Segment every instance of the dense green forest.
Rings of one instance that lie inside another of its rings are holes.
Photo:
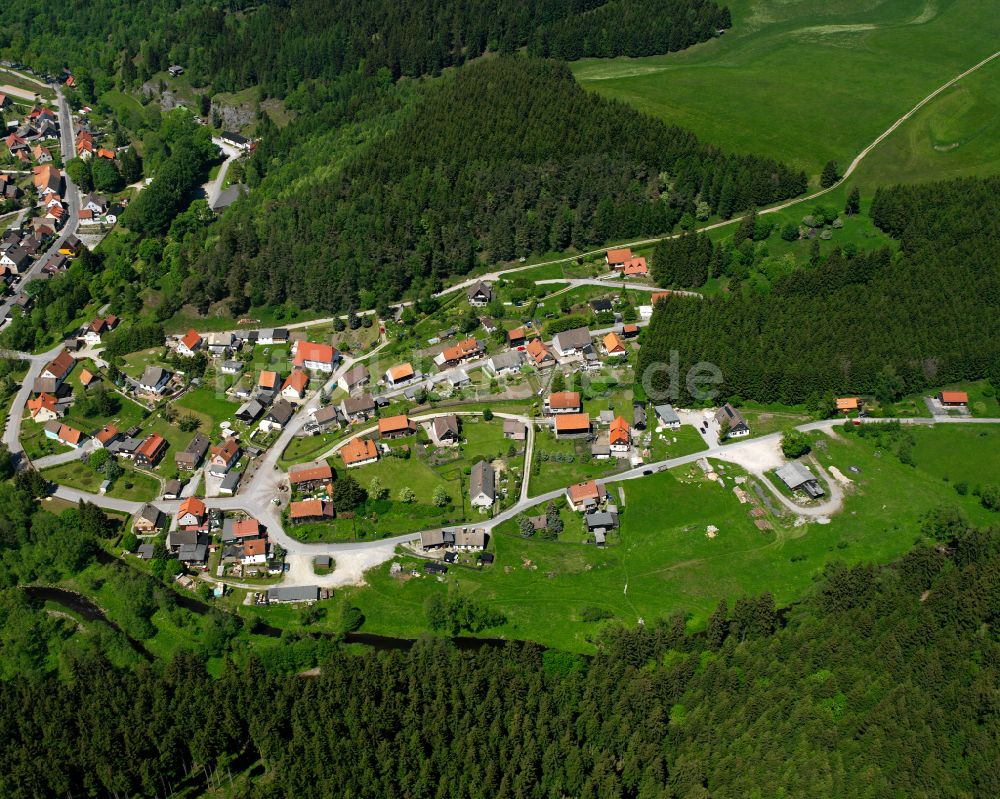
[[[894,256],[886,249],[870,252],[836,250],[815,267],[796,270],[778,279],[764,295],[738,282],[731,295],[695,301],[671,297],[656,310],[640,351],[639,375],[657,362],[668,362],[671,350],[679,351],[682,370],[702,360],[717,364],[723,373],[722,396],[785,403],[815,402],[832,393],[869,393],[889,402],[909,393],[955,381],[988,377],[1000,386],[1000,274],[995,255],[1000,226],[1000,177],[881,189],[874,199],[870,213],[877,226],[901,240],[901,252]],[[716,255],[709,242],[691,237],[664,249],[688,264],[673,274],[704,268]],[[652,377],[653,388],[666,388],[665,374]],[[681,385],[680,402],[692,400],[688,386]],[[741,245],[747,254],[757,245],[749,239]]]
[[[395,299],[409,288],[436,289],[446,277],[467,272],[481,260],[506,260],[550,250],[593,246],[610,240],[670,231],[684,213],[695,213],[698,202],[723,215],[801,193],[807,177],[764,157],[726,155],[699,142],[692,134],[582,90],[564,65],[525,57],[502,57],[469,64],[452,77],[427,86],[397,127],[346,161],[342,170],[288,192],[287,163],[302,146],[303,130],[316,131],[313,118],[269,133],[247,170],[260,184],[249,199],[220,222],[218,245],[199,254],[184,279],[184,298],[237,296],[234,311],[250,305],[277,304],[289,300],[300,306],[344,311],[363,294],[382,300]]]
[[[459,3],[442,0],[416,0],[404,4],[390,0],[292,0],[263,4],[245,0],[211,3],[206,0],[140,0],[126,3],[104,0],[74,5],[72,11],[40,0],[29,0],[0,7],[0,52],[52,72],[62,69],[65,58],[81,77],[106,87],[115,74],[129,88],[173,64],[182,64],[193,85],[224,93],[258,85],[266,96],[284,96],[307,80],[328,80],[361,67],[370,75],[387,68],[394,77],[433,74],[488,52],[512,52],[527,45],[535,53],[567,59],[588,56],[644,55],[674,51],[707,39],[731,25],[729,11],[708,0],[529,0],[469,0]]]
[[[259,799],[350,796],[525,797],[717,797],[821,796],[994,797],[1000,789],[996,761],[1000,723],[995,695],[1000,657],[995,631],[1000,605],[1000,531],[970,528],[958,510],[942,507],[926,515],[915,550],[891,567],[829,565],[807,600],[781,613],[768,595],[720,604],[703,633],[687,634],[682,614],[631,629],[608,626],[597,654],[589,659],[518,642],[461,652],[444,640],[429,637],[408,650],[349,654],[334,645],[309,651],[324,664],[319,677],[291,676],[294,659],[270,668],[252,656],[210,677],[205,658],[233,635],[232,624],[220,619],[205,632],[205,649],[128,667],[113,664],[119,641],[91,624],[86,646],[61,644],[73,635],[74,622],[45,613],[15,582],[52,579],[87,563],[102,514],[85,506],[56,517],[33,511],[29,485],[3,491],[3,582],[0,623],[5,671],[0,682],[0,792],[4,797],[101,796],[160,796],[182,789],[195,796],[212,787]],[[165,601],[140,575],[121,565],[113,581],[129,606],[127,634],[143,637],[143,617]]]

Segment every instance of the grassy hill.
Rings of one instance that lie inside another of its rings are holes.
[[[721,37],[678,54],[637,59],[587,60],[572,64],[576,77],[587,89],[622,100],[730,150],[757,152],[784,160],[816,177],[828,158],[846,165],[863,147],[928,93],[996,50],[1000,34],[1000,21],[990,0],[833,0],[819,4],[795,0],[732,0],[733,28]],[[991,170],[1000,165],[995,96],[1000,82],[1000,65],[996,61],[932,102],[874,153],[861,178],[871,183],[900,178],[946,177]]]

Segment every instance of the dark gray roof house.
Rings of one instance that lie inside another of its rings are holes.
[[[284,427],[294,414],[294,408],[286,399],[280,398],[275,402],[267,413],[266,420],[272,424]]]
[[[220,493],[227,494],[234,494],[236,491],[242,478],[242,471],[230,470],[223,479],[220,485]]]
[[[436,417],[432,421],[430,427],[430,435],[433,440],[438,443],[451,442],[457,442],[460,437],[460,430],[458,417],[454,414]]]
[[[139,380],[139,385],[141,389],[152,393],[156,393],[160,392],[170,379],[171,373],[167,370],[161,367],[149,365],[145,369]]]
[[[721,425],[724,421],[728,421],[729,425],[729,437],[736,437],[749,435],[750,429],[748,424],[740,412],[733,407],[731,403],[726,403],[723,407],[718,410],[715,415],[715,421]]]
[[[277,586],[269,588],[267,594],[269,602],[277,603],[288,602],[314,602],[318,600],[320,590],[318,586]]]
[[[800,489],[804,491],[812,498],[818,498],[825,494],[817,479],[805,465],[797,461],[792,461],[776,469],[775,473],[789,489],[794,490]]]
[[[207,544],[182,544],[179,549],[178,554],[178,560],[187,563],[204,563],[207,559]]]
[[[491,464],[484,460],[473,465],[470,475],[469,490],[471,504],[475,507],[490,507],[494,502],[496,497],[495,488],[495,474]]]
[[[553,346],[558,353],[562,356],[570,355],[582,352],[591,347],[591,335],[588,328],[585,327],[581,328],[577,328],[556,334],[553,339]]]
[[[196,433],[187,446],[184,451],[175,453],[175,461],[178,468],[185,469],[191,471],[195,470],[201,462],[208,450],[210,445],[209,439],[200,433]]]
[[[467,297],[470,303],[475,306],[484,306],[490,303],[493,298],[493,291],[492,286],[484,281],[479,280],[467,289]]]

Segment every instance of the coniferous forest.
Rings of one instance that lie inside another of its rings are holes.
[[[870,211],[875,224],[901,241],[898,256],[886,249],[850,253],[837,250],[815,267],[797,270],[778,281],[766,296],[745,288],[727,296],[697,300],[669,298],[658,306],[640,349],[639,374],[653,363],[669,361],[670,350],[679,350],[682,370],[702,360],[719,365],[725,381],[719,386],[723,396],[795,404],[843,393],[872,394],[887,402],[928,387],[956,381],[1000,376],[1000,274],[996,267],[996,242],[1000,236],[1000,177],[882,189],[876,194]],[[672,257],[692,271],[705,268],[715,255],[706,238],[691,236],[665,247]],[[681,402],[693,399],[684,393]]]
[[[187,652],[131,671],[112,666],[99,649],[64,654],[63,677],[40,668],[0,684],[0,794],[11,799],[63,796],[164,796],[175,790],[227,789],[235,776],[237,795],[266,799],[310,797],[634,797],[735,799],[748,796],[855,797],[994,797],[1000,790],[1000,712],[996,699],[1000,651],[994,630],[1000,618],[1000,532],[970,529],[959,515],[931,513],[919,532],[927,542],[890,567],[830,565],[807,600],[781,613],[768,595],[720,604],[702,635],[685,634],[683,616],[607,631],[595,656],[586,658],[519,643],[460,652],[441,638],[418,641],[409,651],[329,655],[318,677],[280,675],[252,658],[240,667],[228,662],[218,678],[208,675],[203,658]],[[6,646],[30,646],[24,657],[38,657],[53,618],[31,628],[32,642],[15,636],[29,618],[47,619],[9,587],[2,592]]]

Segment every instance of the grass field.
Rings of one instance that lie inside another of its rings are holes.
[[[881,132],[931,91],[996,50],[1000,34],[1000,16],[990,0],[832,0],[819,4],[796,0],[735,0],[729,3],[734,25],[721,37],[676,54],[637,59],[585,60],[570,65],[579,81],[588,89],[623,100],[655,116],[693,131],[706,140],[732,151],[756,152],[793,163],[815,178],[828,158],[845,165]],[[971,81],[944,99],[943,110],[928,107],[923,129],[929,131],[931,144],[963,142],[950,159],[939,158],[916,140],[910,143],[914,165],[950,167],[961,160],[969,170],[996,159],[1000,145],[989,135],[990,91],[1000,79],[985,74],[981,81]],[[890,156],[879,160],[887,170],[907,169],[908,154],[900,166]],[[876,167],[870,177],[885,181],[884,170]],[[989,73],[1000,73],[1000,65],[992,64]]]
[[[647,623],[676,611],[687,612],[690,626],[701,627],[719,600],[771,591],[780,606],[802,597],[829,561],[891,561],[909,550],[919,535],[919,519],[926,510],[941,503],[957,504],[977,523],[987,523],[991,517],[973,496],[960,496],[939,472],[946,468],[954,480],[981,463],[982,471],[996,473],[999,429],[980,430],[971,428],[917,430],[916,467],[906,466],[889,453],[879,452],[868,438],[815,436],[814,452],[822,465],[834,465],[854,480],[847,490],[846,508],[827,524],[810,523],[795,527],[781,520],[773,531],[759,532],[730,489],[700,479],[694,466],[626,483],[620,545],[599,549],[594,546],[497,535],[488,547],[496,552],[497,564],[482,570],[452,567],[443,585],[425,577],[403,580],[389,576],[389,563],[368,574],[369,588],[343,590],[339,599],[359,606],[367,618],[364,631],[411,636],[423,631],[423,601],[434,591],[460,590],[503,611],[508,624],[485,633],[532,640],[577,651],[593,651],[591,639],[601,624],[579,621],[582,608],[596,606],[630,625],[642,617]],[[712,540],[705,534],[709,523],[720,529]],[[740,471],[727,463],[725,472],[730,478]],[[403,563],[418,563],[414,558],[398,557]]]
[[[192,413],[202,421],[202,432],[216,433],[219,423],[226,420],[232,420],[234,413],[239,409],[240,405],[218,396],[214,388],[205,386],[188,392],[172,404],[183,412]]]
[[[104,478],[84,463],[76,461],[46,469],[42,474],[50,481],[85,492],[97,493]],[[153,478],[127,467],[125,474],[116,481],[108,492],[108,496],[126,500],[143,501],[154,499],[159,492],[159,482]]]

